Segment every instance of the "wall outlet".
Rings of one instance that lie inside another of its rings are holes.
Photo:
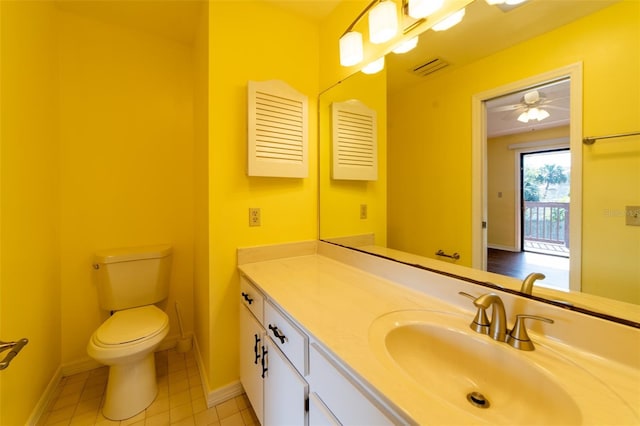
[[[256,226],[261,226],[261,215],[260,208],[249,208],[249,226],[255,227]]]
[[[640,226],[640,206],[626,206],[625,219],[626,217],[626,225],[633,226]]]
[[[360,207],[360,219],[367,219],[367,205],[365,204],[361,204]]]

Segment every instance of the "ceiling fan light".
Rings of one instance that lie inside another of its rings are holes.
[[[399,54],[406,53],[410,51],[416,47],[418,43],[418,37],[416,36],[401,43],[391,51],[393,51],[393,53]]]
[[[443,31],[447,30],[461,22],[466,12],[465,8],[460,10],[449,15],[440,21],[435,24],[432,28],[435,31]]]
[[[375,44],[383,43],[392,39],[398,33],[398,20],[396,4],[390,0],[384,0],[376,5],[369,13],[369,37],[371,42]]]
[[[343,66],[352,66],[357,64],[363,60],[363,48],[362,33],[351,31],[342,36],[339,41],[340,53],[340,64]]]
[[[523,123],[528,123],[529,119],[529,115],[528,111],[524,111],[526,112],[521,113],[517,119],[519,121]]]
[[[363,67],[361,71],[365,74],[374,74],[381,71],[384,67],[385,62],[384,61],[384,56],[376,60]]]
[[[415,19],[419,19],[424,18],[432,14],[441,8],[445,0],[408,0],[408,15]]]
[[[528,0],[507,0],[502,2],[502,3],[506,4],[510,6],[518,5]]]
[[[536,121],[541,121],[549,117],[551,115],[545,110],[541,109],[537,109],[537,114],[535,118],[538,120]]]

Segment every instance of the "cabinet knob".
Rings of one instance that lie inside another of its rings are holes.
[[[250,304],[253,302],[253,299],[249,297],[249,295],[247,293],[243,292],[241,294],[245,301],[247,301],[249,305]]]
[[[261,346],[262,350],[262,357],[261,361],[262,371],[261,377],[264,378],[265,378],[265,374],[268,370],[268,366],[266,364],[266,356],[268,353],[268,352],[265,347],[266,346]]]
[[[258,360],[260,357],[260,355],[258,351],[258,344],[261,340],[258,335],[259,334],[254,334],[255,340],[254,349],[255,357],[254,364],[258,364]]]
[[[281,334],[277,327],[278,326],[272,326],[270,323],[268,327],[273,333],[274,337],[278,338],[279,339],[281,344],[284,344],[286,339],[286,336],[283,334]]]

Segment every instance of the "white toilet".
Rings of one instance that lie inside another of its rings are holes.
[[[107,418],[114,420],[127,419],[146,409],[157,396],[157,387],[154,352],[169,331],[169,320],[166,313],[154,305],[168,297],[171,263],[171,246],[166,245],[107,250],[96,253],[94,264],[99,302],[102,309],[114,312],[94,333],[87,346],[89,356],[110,367],[103,414]]]

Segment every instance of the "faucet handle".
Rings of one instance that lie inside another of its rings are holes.
[[[489,334],[490,327],[490,323],[484,307],[480,306],[476,306],[477,310],[476,314],[473,320],[470,324],[470,328],[475,331],[482,334]],[[465,292],[459,292],[459,294],[468,298],[474,301],[478,298],[474,296]]]
[[[550,323],[554,323],[554,321],[548,318],[532,315],[527,315],[521,314],[516,316],[516,320],[513,328],[509,334],[506,341],[508,344],[517,349],[528,351],[533,351],[535,348],[531,340],[528,335],[524,322],[525,319],[533,319]]]

